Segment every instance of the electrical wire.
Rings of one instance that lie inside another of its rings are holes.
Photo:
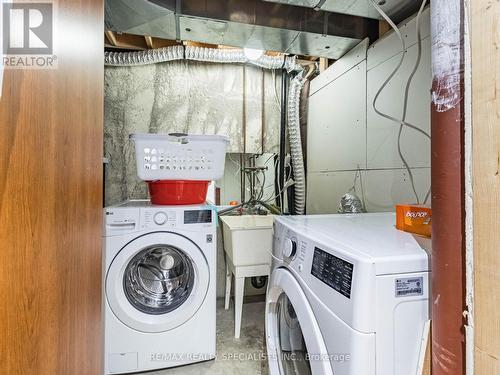
[[[361,201],[363,210],[366,212],[366,207],[364,193],[364,188],[362,175],[360,166],[358,163],[355,178],[353,184],[353,185],[350,190],[354,191],[355,194],[357,194],[356,185],[359,176],[360,183],[361,193]]]
[[[263,165],[263,166],[267,166],[268,162],[277,155],[275,153],[271,153],[271,156],[267,159],[266,160]]]
[[[271,201],[275,199],[288,188],[287,184],[292,180],[291,177],[291,171],[288,171],[288,173],[285,177],[284,187],[283,185],[282,189],[280,185],[279,188],[279,192],[274,196],[268,197],[267,199],[263,200],[266,203]],[[280,206],[281,212],[283,212],[283,211]]]
[[[262,200],[262,199],[264,195],[264,191],[266,179],[266,174],[264,169],[260,170],[260,171],[262,174],[262,180],[260,192],[258,200]]]
[[[412,81],[417,71],[420,64],[422,48],[421,45],[420,20],[420,16],[424,6],[425,6],[426,0],[423,0],[420,8],[416,18],[417,51],[417,58],[414,65],[412,72],[410,74],[405,87],[402,121],[406,120],[408,106],[409,90]],[[400,123],[398,134],[398,138],[397,142],[398,148],[398,153],[407,171],[411,184],[413,192],[417,200],[417,204],[419,204],[420,200],[415,186],[414,177],[409,165],[403,154],[401,146],[401,138],[404,127],[404,125]]]
[[[235,164],[238,168],[234,175],[235,176],[236,176],[241,173],[241,165],[231,157],[231,153],[227,153],[228,157],[233,164]]]
[[[279,109],[281,109],[281,104],[277,90],[276,84],[277,85],[276,75],[276,71],[274,70],[272,70],[273,83],[274,95],[275,101],[278,108]]]
[[[420,26],[420,17],[424,8],[426,4],[427,0],[423,0],[420,8],[417,14],[416,21],[417,49],[417,58],[415,62],[414,67],[407,81],[405,89],[403,116],[403,121],[406,120],[408,105],[409,91],[411,84],[420,64],[422,52],[422,42]],[[403,129],[403,125],[401,125],[398,134],[398,151],[406,167],[409,174],[414,192],[417,196],[413,176],[408,164],[403,156],[401,148],[401,136]],[[430,186],[424,200],[424,204],[426,203],[431,191]],[[417,201],[419,204],[418,197],[417,197]]]
[[[431,138],[428,133],[416,126],[407,122],[406,119],[409,91],[410,86],[421,60],[421,44],[420,21],[420,16],[426,4],[427,0],[423,0],[420,8],[417,14],[416,21],[417,40],[418,50],[417,60],[405,86],[403,114],[402,119],[398,119],[380,111],[377,107],[376,104],[380,94],[400,69],[404,60],[406,49],[404,40],[399,29],[386,13],[382,10],[374,0],[370,0],[375,8],[379,13],[390,25],[395,32],[401,42],[402,47],[401,58],[395,69],[391,73],[380,87],[375,96],[372,103],[375,112],[379,115],[385,118],[398,123],[400,125],[398,135],[398,153],[408,173],[413,192],[419,205],[420,199],[416,190],[413,174],[403,154],[401,147],[401,136],[404,125],[422,134],[429,139]],[[430,192],[430,188],[423,202],[427,202]]]
[[[361,189],[362,201],[363,208],[365,211],[366,212],[367,208],[366,210],[365,195],[363,179],[361,172],[361,170],[359,171],[360,177],[360,185]],[[359,165],[358,168],[359,170]]]
[[[288,188],[286,181],[284,185],[284,186],[279,192],[279,193],[274,196],[267,199],[263,200],[263,202],[267,203],[277,198],[281,193],[285,191],[286,188]]]

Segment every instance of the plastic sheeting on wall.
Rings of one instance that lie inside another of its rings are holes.
[[[104,153],[109,162],[106,175],[106,204],[113,204],[127,199],[147,197],[146,185],[136,178],[134,149],[128,138],[129,134],[134,132],[157,133],[182,132],[196,134],[221,134],[229,136],[231,140],[229,152],[246,152],[250,153],[277,152],[279,147],[280,104],[278,94],[280,90],[280,73],[255,67],[236,64],[218,64],[189,61],[176,61],[133,67],[119,67],[107,66],[105,70],[105,138]]]

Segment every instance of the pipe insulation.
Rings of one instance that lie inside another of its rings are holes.
[[[105,52],[105,66],[132,66],[145,65],[184,59],[191,60],[218,63],[237,63],[250,64],[267,69],[283,69],[290,73],[295,71],[299,73],[291,80],[288,96],[287,108],[288,114],[288,130],[291,158],[295,182],[294,186],[295,192],[295,213],[302,216],[305,212],[306,190],[306,183],[304,161],[301,141],[300,122],[300,103],[301,91],[305,83],[315,68],[309,70],[306,74],[294,56],[275,56],[263,55],[255,60],[248,59],[242,49],[218,49],[188,46],[172,46],[147,51],[129,52]]]

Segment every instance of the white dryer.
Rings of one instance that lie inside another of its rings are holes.
[[[276,217],[274,229],[273,260],[266,304],[266,336],[270,375],[416,375],[419,363],[423,335],[429,316],[429,257],[412,235],[394,229],[395,215],[391,213],[372,214],[297,216]]]
[[[128,201],[121,205],[104,208],[104,274],[105,374],[124,373],[171,367],[215,358],[216,332],[216,226],[217,216],[209,206],[153,206],[147,201]]]

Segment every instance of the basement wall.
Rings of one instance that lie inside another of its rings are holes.
[[[401,56],[401,43],[393,31],[368,47],[366,40],[356,47],[311,82],[311,93],[309,98],[307,163],[308,175],[307,213],[312,214],[337,212],[341,196],[354,186],[359,197],[363,198],[368,212],[393,211],[396,203],[416,203],[407,173],[397,151],[397,139],[399,125],[376,114],[372,106],[373,99],[382,84],[396,66]],[[410,88],[407,121],[430,133],[430,95],[431,81],[429,8],[421,15],[422,53],[420,65]],[[416,19],[410,19],[399,25],[405,40],[406,50],[402,67],[380,96],[376,104],[381,111],[398,118],[402,117],[404,87],[417,57],[416,30]],[[430,187],[430,140],[411,129],[405,128],[402,135],[402,150],[412,170],[419,199],[423,201]]]

